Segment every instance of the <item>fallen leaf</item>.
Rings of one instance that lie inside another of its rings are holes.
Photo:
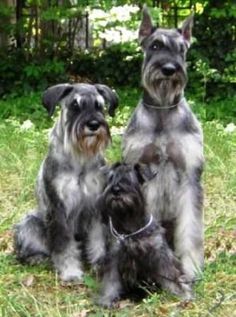
[[[119,308],[122,309],[131,305],[131,302],[128,300],[123,300],[119,302]]]
[[[27,287],[29,287],[33,286],[33,285],[35,282],[35,277],[32,275],[28,275],[27,277],[22,280],[22,284]]]
[[[81,311],[76,313],[71,316],[73,317],[86,317],[90,311],[91,310],[85,309],[81,310]]]

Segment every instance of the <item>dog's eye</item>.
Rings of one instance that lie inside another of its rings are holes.
[[[163,46],[163,44],[161,42],[157,41],[156,41],[151,45],[151,49],[155,51],[160,50]]]
[[[103,108],[101,104],[97,101],[95,101],[95,108],[96,110],[100,110],[100,112]]]
[[[78,100],[73,100],[73,101],[70,106],[73,111],[79,112],[80,110],[79,105],[77,101]]]

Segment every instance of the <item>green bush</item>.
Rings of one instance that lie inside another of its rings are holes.
[[[79,53],[72,57],[72,61],[69,68],[69,72],[73,74],[79,74],[83,78],[87,78],[94,82],[101,82],[112,85],[127,86],[139,87],[142,55],[138,49],[134,49],[132,45],[118,45],[114,45],[108,48],[102,52],[100,51],[94,51],[90,53]]]
[[[27,61],[22,51],[18,50],[12,53],[0,53],[0,73],[5,74],[0,77],[0,96],[7,94],[21,95],[27,93],[29,93],[33,90],[37,91],[41,91],[50,85],[62,82],[67,82],[69,79],[68,73],[66,71],[65,64],[62,58],[61,60],[56,58],[52,59],[48,59],[40,60],[34,59],[34,61]]]
[[[13,93],[19,95],[36,90],[42,91],[47,86],[61,82],[76,81],[101,82],[114,86],[123,86],[140,87],[140,76],[142,60],[142,53],[137,42],[135,33],[140,22],[140,12],[137,1],[96,1],[85,10],[86,2],[79,2],[78,6],[72,8],[70,4],[63,6],[57,6],[54,1],[47,7],[40,7],[39,19],[45,27],[40,30],[37,45],[27,39],[35,22],[23,16],[21,23],[22,30],[18,28],[23,33],[25,40],[21,47],[16,48],[15,44],[0,49],[0,96]],[[188,70],[189,80],[187,90],[189,94],[204,102],[214,99],[223,100],[234,95],[236,79],[235,74],[236,65],[235,26],[236,8],[231,0],[223,1],[216,1],[210,0],[206,1],[198,0],[196,5],[201,7],[202,11],[195,14],[195,23],[193,32],[195,40],[187,56],[189,65]],[[87,50],[76,49],[73,39],[74,33],[62,33],[60,38],[60,32],[55,35],[55,30],[65,27],[67,23],[76,21],[71,19],[80,19],[87,9],[91,18],[94,48]],[[6,22],[3,29],[3,34],[16,36],[17,31],[17,25],[10,23],[10,17],[14,12],[13,6],[10,10],[6,5],[0,5],[0,17]],[[158,7],[150,9],[155,23],[161,19],[163,12]],[[169,5],[163,7],[167,16],[172,13],[170,8],[172,4],[181,5],[186,5],[187,1],[169,1]],[[28,5],[26,12],[31,12],[31,2],[27,1]],[[115,45],[111,40],[114,31]],[[184,14],[188,14],[190,10],[185,10]],[[152,2],[148,1],[151,8]],[[106,34],[106,30],[112,32]],[[119,43],[119,31],[121,35]]]

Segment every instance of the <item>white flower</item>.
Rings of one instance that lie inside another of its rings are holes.
[[[229,123],[224,130],[225,132],[230,133],[234,133],[232,132],[236,131],[236,127],[234,123]]]
[[[100,38],[105,39],[109,43],[114,43],[118,44],[119,43],[123,43],[131,41],[135,41],[137,37],[136,31],[128,30],[127,28],[123,27],[117,27],[115,28],[111,28],[110,30],[108,29],[103,32],[99,32],[99,34]]]
[[[91,21],[98,20],[102,20],[107,19],[109,18],[109,14],[104,11],[105,10],[97,9],[93,9],[90,14],[89,17]]]
[[[111,17],[110,17],[112,21],[116,21],[117,20],[121,22],[125,22],[130,20],[132,14],[133,14],[139,11],[139,7],[137,6],[127,5],[127,4],[123,6],[112,7],[112,8],[110,11]]]
[[[27,121],[24,121],[22,125],[20,127],[21,130],[28,130],[34,128],[34,124],[29,120],[25,120]]]
[[[112,128],[111,126],[111,134],[114,135],[123,135],[124,134],[125,128],[123,127],[117,127],[113,126]]]

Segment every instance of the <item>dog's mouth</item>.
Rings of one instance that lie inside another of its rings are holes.
[[[112,195],[111,198],[111,202],[115,201],[113,202],[120,202],[118,201],[122,202],[123,201],[122,196],[122,194],[115,194],[117,195]]]
[[[109,194],[108,198],[107,199],[107,205],[110,206],[119,205],[123,205],[123,197],[121,193],[117,194],[111,194],[113,193]]]
[[[113,194],[111,195],[109,200],[109,204],[114,207],[114,206],[116,207],[123,208],[133,206],[134,203],[133,198],[130,194],[125,194],[125,192],[121,192],[118,194]]]
[[[118,202],[120,201],[121,203],[123,200],[121,195],[115,195],[117,196],[112,196],[111,201]]]

